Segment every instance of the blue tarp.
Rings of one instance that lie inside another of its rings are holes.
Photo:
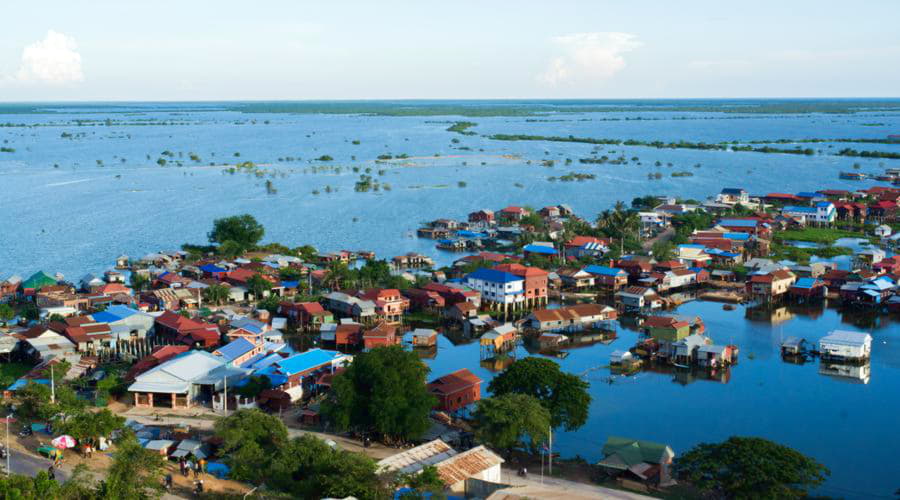
[[[207,463],[207,473],[211,474],[220,479],[226,479],[230,473],[230,468],[226,464],[219,462],[213,462],[211,461]]]

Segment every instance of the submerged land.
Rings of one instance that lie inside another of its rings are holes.
[[[534,478],[552,429],[557,494],[695,496],[785,493],[773,477],[740,492],[704,479],[705,454],[735,449],[739,455],[790,456],[780,467],[798,471],[796,492],[858,499],[893,493],[892,458],[883,444],[893,416],[892,396],[900,387],[896,242],[900,173],[900,100],[784,101],[651,101],[37,104],[0,106],[0,195],[9,211],[0,228],[14,237],[0,258],[8,399],[20,403],[21,422],[48,423],[88,444],[128,427],[138,438],[115,446],[176,457],[151,467],[147,486],[178,466],[178,450],[199,442],[208,463],[230,470],[230,479],[209,487],[237,494],[261,484],[286,495],[382,497],[397,487],[465,492],[452,460],[407,476],[387,472],[408,443],[426,455],[442,446],[480,457],[485,466],[466,475],[515,489],[541,486],[515,473],[524,466]],[[50,411],[47,372],[52,379],[79,401]],[[86,405],[109,409],[99,430],[67,424],[99,418]],[[646,448],[657,458],[629,463],[622,447]],[[289,460],[287,452],[328,456],[334,465]],[[260,425],[274,433],[250,447],[241,439]],[[185,364],[207,366],[194,379],[175,382]],[[32,457],[38,443],[23,435],[14,449]],[[822,436],[825,429],[837,436],[859,436],[840,446]],[[343,482],[296,480],[313,472]],[[179,480],[185,494],[194,484]]]

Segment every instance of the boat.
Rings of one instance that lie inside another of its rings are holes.
[[[851,172],[840,172],[839,177],[840,179],[849,180],[865,180],[867,177],[867,175],[863,173]]]

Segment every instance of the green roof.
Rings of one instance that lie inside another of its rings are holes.
[[[46,286],[57,285],[57,280],[42,271],[38,271],[21,284],[22,289],[33,289],[38,290]]]
[[[604,445],[602,451],[605,458],[601,462],[602,465],[612,465],[616,463],[622,463],[627,468],[642,463],[658,464],[666,460],[666,454],[674,454],[667,445],[649,441],[644,441],[614,436],[610,436]]]

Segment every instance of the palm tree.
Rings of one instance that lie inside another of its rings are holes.
[[[624,254],[624,241],[627,235],[637,231],[640,226],[640,218],[636,213],[628,209],[623,201],[617,201],[613,210],[605,210],[598,215],[597,222],[597,227],[602,233],[611,238],[619,240],[620,244],[620,254]]]
[[[229,288],[225,285],[213,284],[203,290],[203,298],[209,302],[217,305],[226,300],[230,294]]]

